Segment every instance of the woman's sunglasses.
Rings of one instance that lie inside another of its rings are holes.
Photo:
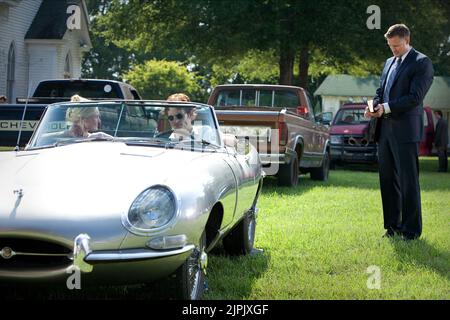
[[[175,117],[179,120],[183,119],[184,115],[183,113],[177,113],[175,116],[171,115],[168,116],[168,120],[170,121],[174,121]]]

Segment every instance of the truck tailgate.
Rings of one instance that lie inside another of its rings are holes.
[[[257,148],[259,153],[270,153],[275,147],[278,151],[279,145],[279,134],[278,130],[279,126],[279,122],[283,115],[282,111],[278,108],[253,108],[235,108],[231,109],[215,108],[221,131],[227,134],[231,134],[239,138],[245,138]]]
[[[21,104],[0,104],[0,146],[15,146],[18,138],[19,128],[22,127],[22,131],[19,146],[22,147],[27,143],[38,124],[47,105],[43,104],[28,104],[24,120],[21,127],[21,121],[25,106]]]

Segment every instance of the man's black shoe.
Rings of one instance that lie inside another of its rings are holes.
[[[386,232],[383,237],[387,238],[391,238],[399,234],[400,233],[396,230],[389,228]]]
[[[410,241],[415,240],[419,238],[419,236],[415,234],[406,232],[403,232],[402,235],[402,239],[405,241]]]

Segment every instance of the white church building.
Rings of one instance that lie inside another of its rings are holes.
[[[39,81],[46,79],[75,78],[81,77],[81,66],[83,53],[89,51],[92,46],[89,34],[89,18],[86,5],[84,0],[0,0],[0,96],[5,95],[10,103],[14,103],[17,97],[26,97],[28,93],[32,94]]]

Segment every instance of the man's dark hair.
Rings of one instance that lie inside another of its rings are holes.
[[[441,110],[434,110],[434,113],[437,113],[442,119],[443,115],[443,114]]]
[[[403,39],[407,37],[410,37],[410,31],[408,27],[404,24],[395,24],[389,28],[385,35],[384,35],[387,40],[396,36]]]

